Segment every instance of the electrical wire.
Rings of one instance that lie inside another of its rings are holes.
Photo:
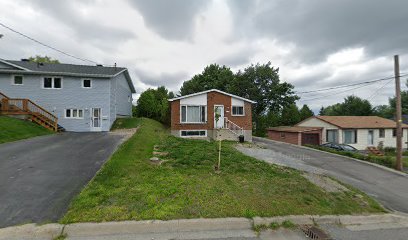
[[[16,30],[0,22],[0,26],[1,26],[13,32],[30,40],[36,42],[36,43],[53,50],[58,52],[69,57],[86,62],[95,63],[93,64],[98,64],[97,62],[84,58],[77,57],[64,51],[58,49],[42,42],[31,37]]]
[[[391,79],[379,88],[371,95],[366,99],[369,101],[382,89],[390,83],[391,83],[393,79]]]

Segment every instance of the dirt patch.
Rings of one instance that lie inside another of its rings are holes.
[[[134,135],[137,132],[138,128],[132,128],[128,129],[117,129],[110,132],[110,134],[114,135],[118,135],[123,136],[122,142],[124,142]]]
[[[311,182],[316,185],[324,189],[325,191],[330,192],[342,192],[349,191],[348,188],[338,182],[333,180],[330,178],[326,176],[317,174],[309,173],[307,173],[301,174]]]

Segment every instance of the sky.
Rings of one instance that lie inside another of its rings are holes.
[[[135,98],[145,89],[163,85],[176,93],[184,81],[202,72],[205,66],[214,63],[228,66],[235,72],[252,64],[271,62],[272,66],[279,68],[281,80],[293,84],[300,97],[298,105],[307,104],[317,111],[320,107],[340,102],[345,97],[352,94],[370,100],[373,105],[386,104],[393,94],[395,87],[393,80],[381,81],[362,88],[351,87],[329,91],[306,93],[302,92],[378,79],[393,76],[393,55],[400,54],[401,73],[408,73],[408,1],[404,0],[335,0],[137,0],[73,0],[67,1],[53,0],[1,0],[0,5],[0,22],[33,38],[73,55],[107,65],[116,65],[128,68],[137,91]],[[0,58],[16,60],[36,55],[47,55],[66,63],[89,64],[56,52],[0,27]],[[401,79],[403,91],[407,89],[405,82],[408,76]]]

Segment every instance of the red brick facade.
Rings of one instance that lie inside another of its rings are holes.
[[[284,132],[268,130],[268,138],[273,140],[278,141],[284,142],[292,144],[299,145],[302,143],[300,141],[301,137],[301,133],[293,132]]]
[[[191,124],[180,123],[180,100],[176,100],[171,102],[171,130],[187,130],[214,129],[214,105],[224,105],[224,117],[227,117],[228,119],[244,129],[245,130],[252,130],[252,104],[246,101],[244,103],[244,116],[232,116],[232,97],[218,92],[213,91],[207,93],[207,103],[202,103],[207,105],[207,123],[203,123]]]

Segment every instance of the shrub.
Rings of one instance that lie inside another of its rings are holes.
[[[385,147],[384,150],[385,153],[391,153],[395,154],[396,152],[396,148],[394,147]]]

